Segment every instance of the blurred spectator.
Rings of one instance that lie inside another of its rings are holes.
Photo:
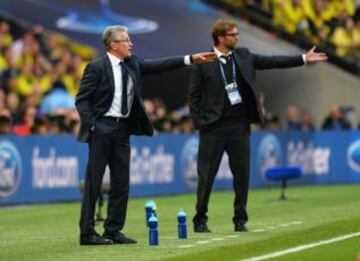
[[[273,24],[279,27],[283,27],[288,33],[293,34],[307,30],[309,26],[306,18],[305,13],[301,4],[301,0],[274,0]]]
[[[3,48],[7,48],[10,47],[13,42],[13,38],[10,32],[10,26],[8,22],[4,21],[0,21],[0,34],[2,41],[1,39],[0,50]]]
[[[20,100],[17,94],[15,93],[9,93],[6,98],[6,106],[9,110],[11,114],[12,122],[13,124],[17,124],[21,123],[21,117],[20,104]]]
[[[44,77],[43,80],[36,77],[32,70],[32,65],[28,64],[27,64],[22,67],[22,68],[17,78],[16,87],[14,91],[19,95],[23,97],[33,94],[41,98],[41,94],[49,89],[48,82]]]
[[[63,109],[56,109],[56,110],[52,112],[53,113],[47,115],[48,123],[48,130],[49,134],[56,135],[63,134],[67,132],[66,126],[65,123],[65,119],[67,111]]]
[[[11,124],[12,126],[11,119],[11,115],[9,111],[5,109],[0,109],[0,135],[5,135],[12,134],[11,131]]]
[[[265,96],[263,93],[259,92],[258,95],[259,107],[264,118],[264,122],[265,126],[262,126],[266,129],[275,130],[277,130],[281,128],[281,125],[278,117],[268,110],[265,105]],[[254,124],[252,126],[253,131],[254,130],[259,130],[263,127],[258,125],[260,124],[256,124],[256,126],[253,126]]]
[[[144,99],[144,107],[146,111],[148,116],[152,123],[156,118],[155,111],[155,105],[152,100],[148,99]]]
[[[304,132],[310,132],[315,130],[315,125],[314,125],[312,117],[309,111],[305,110],[301,112],[301,130]]]
[[[299,119],[299,112],[298,108],[294,105],[292,105],[287,108],[286,118],[286,122],[287,130],[301,130],[301,125]]]
[[[195,131],[195,130],[192,119],[191,120],[190,116],[182,116],[180,122],[180,132],[183,133],[191,133]]]
[[[356,128],[357,120],[357,116],[355,112],[356,112],[354,107],[352,106],[341,106],[341,110],[344,118],[349,124],[351,129],[352,128]]]
[[[19,124],[14,125],[12,129],[14,134],[16,135],[25,136],[32,134],[32,129],[34,125],[36,114],[36,107],[26,107],[22,118],[22,122]]]
[[[188,116],[190,115],[190,111],[188,102],[186,102],[185,105],[177,109],[176,112],[181,116]]]
[[[63,109],[68,110],[75,109],[75,98],[72,96],[66,91],[64,83],[62,81],[58,81],[53,84],[51,91],[46,94],[42,100],[40,107],[40,111],[45,114],[50,114],[57,110],[58,109]]]
[[[64,124],[65,124],[66,132],[72,134],[78,134],[79,129],[80,125],[80,118],[76,110],[68,110],[65,115]]]
[[[32,134],[41,135],[47,135],[49,132],[48,122],[46,118],[42,115],[37,115],[35,118],[33,126],[31,132],[32,130]]]
[[[281,129],[281,125],[279,117],[275,115],[273,115],[268,121],[267,126],[266,124],[266,129],[274,131],[279,130]]]
[[[331,108],[329,115],[326,117],[322,125],[322,129],[325,130],[331,130],[329,129],[336,130],[343,130],[350,129],[351,127],[344,117],[344,116],[338,105],[333,105]]]
[[[336,49],[336,54],[341,57],[352,54],[357,50],[359,51],[360,49],[360,32],[359,28],[355,27],[353,19],[351,17],[347,16],[343,21],[341,25],[336,28],[334,33],[331,39],[331,41],[334,45]]]
[[[31,48],[36,41],[33,34],[30,29],[28,30],[23,33],[22,37],[14,41],[10,48],[15,60],[19,62],[25,62],[26,60],[28,63],[31,58],[30,57],[26,55],[28,51],[31,51]]]
[[[0,110],[5,108],[6,102],[6,97],[5,93],[1,88],[0,91]]]

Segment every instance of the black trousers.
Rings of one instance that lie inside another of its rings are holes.
[[[200,131],[200,139],[198,159],[198,182],[197,193],[196,214],[193,219],[193,223],[206,223],[208,219],[207,214],[209,200],[213,183],[218,170],[224,151],[228,154],[230,168],[233,175],[233,188],[235,193],[233,222],[246,224],[248,217],[246,209],[248,195],[249,178],[250,164],[250,129],[248,124],[243,125],[233,126],[222,129],[220,127],[202,134]]]
[[[81,209],[80,226],[80,231],[81,235],[90,235],[95,233],[94,224],[95,226],[94,217],[96,202],[99,194],[106,166],[108,163],[110,170],[110,183],[111,187],[109,193],[107,215],[104,225],[105,230],[111,233],[119,232],[123,227],[125,222],[129,189],[130,146],[127,120],[121,120],[117,122],[115,118],[107,117],[101,117],[96,122],[95,126],[89,146],[89,157],[86,171],[84,192]]]

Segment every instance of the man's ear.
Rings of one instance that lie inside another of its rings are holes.
[[[110,50],[113,50],[114,48],[114,44],[115,46],[117,45],[113,42],[110,42]]]
[[[218,36],[218,42],[220,43],[221,41],[221,44],[224,40],[224,36]]]

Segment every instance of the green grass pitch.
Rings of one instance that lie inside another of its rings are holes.
[[[290,187],[287,192],[289,201],[278,201],[279,190],[275,188],[269,189],[254,189],[250,191],[248,206],[249,220],[248,227],[250,231],[245,233],[234,232],[231,220],[233,211],[233,191],[212,193],[209,206],[209,226],[213,232],[208,234],[193,233],[191,219],[194,213],[195,194],[190,194],[178,196],[154,197],[158,207],[160,246],[148,246],[148,234],[145,223],[144,205],[148,198],[133,198],[129,201],[127,220],[123,233],[139,241],[136,245],[88,246],[80,246],[78,224],[81,203],[64,203],[0,208],[0,260],[137,260],[239,260],[260,256],[295,247],[310,244],[360,231],[360,185],[344,185],[340,186],[318,186]],[[270,260],[356,260],[360,255],[360,235],[345,240],[320,246],[274,258]],[[188,219],[188,240],[177,240],[177,228],[176,213],[181,207],[186,211]],[[103,232],[102,223],[96,227],[99,233]]]

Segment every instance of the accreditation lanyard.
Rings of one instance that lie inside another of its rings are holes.
[[[232,71],[233,81],[230,83],[228,83],[226,78],[222,62],[220,60],[219,63],[220,69],[224,83],[226,91],[227,91],[227,95],[232,106],[240,103],[242,102],[242,99],[237,87],[236,76],[236,72],[235,63],[233,59],[232,60]]]

